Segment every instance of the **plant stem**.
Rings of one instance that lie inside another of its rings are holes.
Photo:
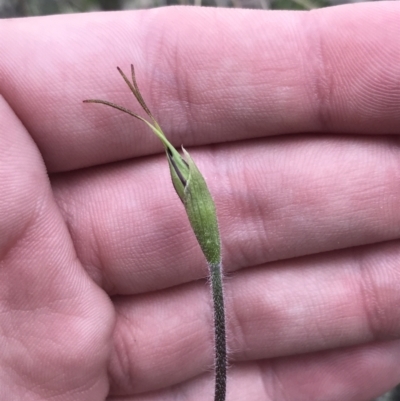
[[[128,79],[118,66],[117,69],[143,109],[150,118],[151,122],[122,106],[103,100],[96,99],[84,100],[85,103],[100,103],[122,111],[146,123],[162,142],[165,148],[169,165],[173,185],[178,195],[185,207],[186,212],[195,235],[206,259],[209,264],[214,313],[215,353],[215,394],[214,401],[226,401],[227,366],[226,333],[221,261],[221,245],[215,206],[204,179],[188,152],[183,149],[184,159],[167,139],[162,130],[147,106],[140,92],[136,81],[134,68],[131,64],[132,82]]]
[[[215,346],[215,394],[214,401],[225,401],[226,395],[227,369],[226,331],[225,322],[225,315],[222,278],[221,263],[209,265],[212,290],[212,294],[214,311]]]

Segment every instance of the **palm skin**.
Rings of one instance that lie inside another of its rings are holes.
[[[224,251],[230,363],[227,400],[364,401],[380,394],[400,381],[400,358],[399,179],[400,87],[399,6],[396,2],[340,7],[307,13],[182,8],[2,21],[0,25],[0,181],[2,185],[0,208],[0,302],[2,313],[0,328],[0,400],[55,400],[164,401],[180,399],[192,401],[212,399],[212,312],[205,264],[169,178],[167,163],[157,140],[140,122],[100,105],[82,104],[83,98],[100,97],[134,109],[133,99],[114,69],[135,63],[142,94],[174,145],[197,146],[190,151],[203,173],[216,200]]]

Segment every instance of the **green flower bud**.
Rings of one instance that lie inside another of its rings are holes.
[[[179,167],[175,157],[167,150],[168,161],[169,163],[172,181],[175,189],[185,207],[190,223],[206,259],[210,265],[220,264],[221,254],[220,240],[215,206],[205,181],[202,175],[188,152],[182,148],[185,158],[184,160],[179,156],[183,162],[179,164],[184,168]]]
[[[208,263],[212,265],[220,264],[221,256],[220,240],[216,212],[214,203],[205,181],[202,175],[187,151],[182,148],[184,155],[184,159],[167,139],[162,130],[147,106],[137,86],[133,65],[131,65],[132,81],[131,83],[120,68],[118,70],[140,104],[152,121],[151,123],[130,110],[113,103],[101,100],[86,100],[83,102],[100,103],[105,104],[129,114],[139,119],[147,124],[162,142],[165,148],[170,169],[173,185],[184,206],[191,225],[196,237]]]
[[[131,65],[132,83],[118,67],[118,70],[135,97],[151,120],[150,122],[133,112],[123,107],[107,101],[99,100],[84,100],[88,103],[100,103],[110,106],[141,120],[147,124],[164,145],[169,165],[172,182],[176,192],[184,205],[189,221],[209,266],[214,308],[215,338],[215,401],[225,401],[226,391],[226,347],[225,316],[222,281],[221,264],[221,249],[219,232],[215,207],[213,200],[203,177],[193,160],[187,151],[182,146],[183,158],[166,138],[161,128],[151,113],[143,99],[136,82],[133,64]]]

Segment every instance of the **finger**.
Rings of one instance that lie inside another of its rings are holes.
[[[106,362],[113,321],[110,306],[104,294],[95,286],[77,261],[70,237],[52,196],[43,161],[37,149],[21,123],[0,95],[0,177],[1,187],[0,214],[0,309],[1,313],[0,342],[0,399],[28,399],[32,400],[59,399],[66,400],[101,399],[107,392]]]
[[[400,128],[398,108],[400,93],[398,84],[400,51],[398,44],[400,4],[389,2],[378,4],[364,4],[325,9],[308,13],[180,8],[135,12],[51,17],[10,21],[2,26],[0,50],[2,57],[0,67],[2,76],[1,91],[32,134],[44,157],[48,169],[52,171],[68,170],[158,152],[162,147],[142,123],[102,105],[82,104],[83,98],[103,98],[139,110],[125,84],[114,68],[119,65],[126,71],[131,63],[135,63],[140,86],[147,103],[174,144],[187,146],[223,142],[275,134],[309,132],[398,133]]]
[[[230,362],[267,359],[316,352],[385,340],[391,340],[400,338],[400,314],[398,306],[400,301],[400,270],[397,262],[400,256],[399,241],[289,261],[284,261],[243,271],[225,280],[225,294]],[[117,322],[114,340],[114,349],[109,370],[114,389],[124,394],[139,393],[171,386],[194,377],[209,370],[213,360],[212,309],[208,287],[202,281],[154,293],[129,297],[122,297],[116,300]]]
[[[236,364],[229,370],[227,400],[238,401],[248,399],[264,401],[286,400],[307,401],[362,401],[374,399],[397,384],[400,371],[398,361],[400,354],[399,341],[375,344],[367,346],[287,358],[261,362]],[[110,396],[106,401],[172,401],[184,396],[186,401],[197,401],[201,399],[212,399],[213,387],[210,375],[205,374],[189,381],[166,389],[138,395]]]
[[[399,238],[399,153],[396,138],[386,137],[330,137],[320,138],[308,136],[301,138],[295,137],[242,143],[228,147],[208,148],[193,152],[193,156],[206,178],[216,202],[222,240],[224,267],[229,271],[277,260]],[[130,294],[168,287],[206,276],[205,262],[180,203],[171,185],[167,164],[164,158],[152,158],[69,174],[63,174],[53,179],[55,195],[70,229],[80,259],[93,278],[111,294]]]

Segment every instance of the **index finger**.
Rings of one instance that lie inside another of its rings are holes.
[[[0,54],[1,92],[28,129],[39,147],[50,171],[64,171],[154,153],[162,148],[141,123],[103,106],[82,104],[82,99],[98,97],[139,110],[127,88],[115,70],[118,65],[126,70],[131,62],[135,63],[142,92],[151,109],[174,144],[198,145],[288,133],[315,132],[377,133],[398,133],[400,129],[398,106],[400,99],[400,45],[398,39],[400,32],[400,3],[388,2],[337,7],[310,12],[273,12],[200,8],[166,8],[143,11],[50,17],[2,21],[0,28]]]

